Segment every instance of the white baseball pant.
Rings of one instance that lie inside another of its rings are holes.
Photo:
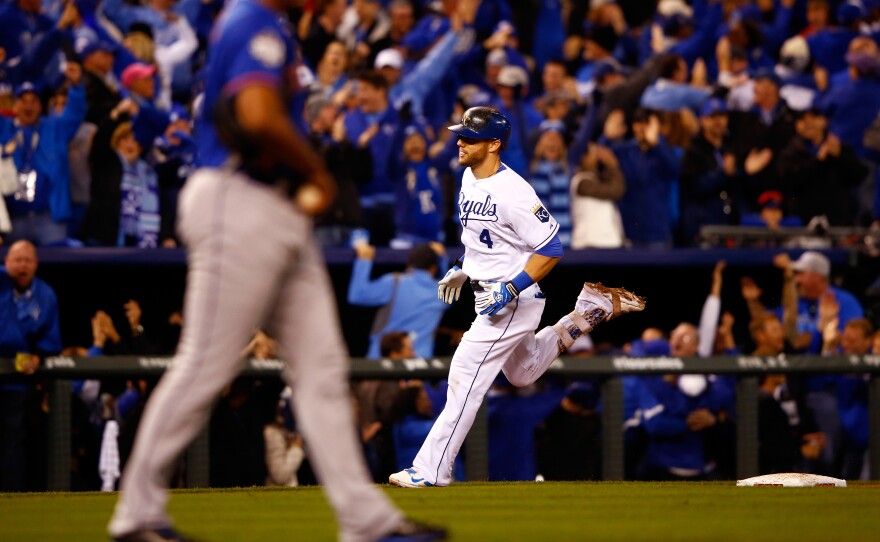
[[[455,459],[473,423],[483,399],[499,372],[503,371],[508,380],[515,386],[526,386],[538,379],[559,355],[559,335],[549,326],[536,333],[544,309],[545,301],[537,285],[532,285],[493,317],[478,314],[456,350],[450,367],[446,406],[434,424],[414,461],[414,466],[427,482],[441,486],[451,483]]]
[[[356,433],[348,385],[347,354],[340,330],[333,292],[319,251],[311,237],[311,220],[296,211],[289,198],[273,187],[255,182],[243,175],[220,169],[201,169],[189,179],[180,196],[178,230],[189,249],[188,283],[184,311],[184,331],[172,366],[162,378],[147,404],[121,484],[121,494],[108,530],[114,537],[142,528],[169,526],[166,489],[175,460],[208,421],[214,401],[242,367],[241,353],[259,325],[272,323],[286,364],[283,376],[293,389],[293,402],[310,460],[336,514],[340,540],[356,542],[372,540],[392,530],[404,516],[370,480]]]

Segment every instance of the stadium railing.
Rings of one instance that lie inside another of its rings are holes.
[[[806,247],[751,248],[739,248],[732,250],[723,246],[705,248],[637,249],[632,248],[567,250],[559,265],[566,266],[600,266],[604,267],[649,265],[654,266],[665,266],[712,265],[719,260],[726,260],[729,264],[746,265],[772,265],[774,254],[787,250],[794,257],[803,251]],[[40,265],[59,266],[97,265],[106,266],[182,266],[186,264],[186,251],[181,248],[143,249],[131,248],[75,248],[39,247],[38,252]],[[859,252],[857,246],[839,247],[814,247],[824,253],[834,265],[853,264]],[[374,261],[375,265],[406,265],[410,251],[379,247]],[[329,265],[350,265],[354,259],[354,252],[351,248],[323,247],[324,261]],[[463,252],[462,247],[447,247],[449,258],[459,257]],[[0,246],[0,257],[5,257],[8,247]]]
[[[620,480],[624,479],[623,392],[621,381],[615,376],[657,374],[727,374],[736,376],[737,477],[742,478],[758,475],[758,381],[761,374],[788,373],[869,373],[869,439],[870,479],[880,480],[880,355],[822,357],[781,355],[776,357],[745,356],[691,357],[654,357],[646,358],[603,356],[580,358],[563,357],[555,361],[547,372],[570,380],[601,377],[603,480]],[[173,360],[169,357],[50,357],[45,360],[36,376],[50,380],[48,475],[48,490],[62,491],[70,489],[71,427],[70,397],[72,379],[125,377],[158,378]],[[448,375],[450,358],[398,360],[352,359],[351,379],[442,379]],[[485,402],[465,443],[467,480],[484,480],[488,478],[488,421]],[[187,487],[207,487],[209,483],[209,435],[205,429],[187,450]],[[280,377],[283,361],[250,359],[241,374],[246,377]],[[16,374],[14,359],[0,359],[0,379]]]
[[[880,229],[874,228],[830,226],[826,221],[816,221],[806,227],[782,227],[771,229],[765,226],[740,226],[708,225],[700,227],[700,240],[702,245],[708,247],[724,246],[730,248],[755,247],[768,247],[812,249],[816,250],[846,247],[868,251],[875,250],[880,239]]]

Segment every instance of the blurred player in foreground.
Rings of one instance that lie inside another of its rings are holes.
[[[557,234],[559,226],[527,182],[501,162],[500,153],[506,146],[511,130],[509,120],[496,109],[475,106],[464,113],[461,123],[448,128],[458,136],[459,164],[466,167],[458,202],[465,256],[453,266],[439,283],[438,296],[449,304],[458,299],[462,287],[469,278],[475,293],[476,318],[455,352],[450,369],[447,403],[410,468],[391,475],[388,482],[401,487],[445,486],[451,484],[454,462],[486,393],[501,370],[514,386],[526,386],[538,379],[555,359],[579,338],[600,323],[627,312],[640,311],[644,308],[644,299],[621,288],[608,288],[598,284],[584,283],[573,312],[535,334],[546,302],[537,282],[547,276],[564,253]]]
[[[337,517],[340,540],[354,542],[382,540],[439,540],[446,533],[408,520],[370,480],[356,436],[348,394],[347,355],[338,322],[332,290],[321,255],[312,238],[311,217],[328,207],[336,189],[323,164],[300,135],[303,90],[311,74],[300,60],[299,51],[283,15],[300,0],[238,0],[220,16],[210,43],[203,113],[196,130],[203,166],[188,180],[181,194],[178,230],[190,253],[183,333],[177,355],[147,405],[121,484],[121,494],[108,530],[119,541],[181,540],[166,512],[167,487],[176,458],[207,422],[215,399],[243,366],[240,354],[256,328],[264,326],[279,342],[286,365],[282,375],[293,389],[294,409],[317,476]]]

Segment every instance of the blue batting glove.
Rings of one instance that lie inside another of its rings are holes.
[[[480,281],[479,284],[486,290],[485,294],[478,297],[476,304],[477,308],[482,310],[478,314],[492,316],[496,314],[506,305],[519,295],[519,291],[509,282]]]

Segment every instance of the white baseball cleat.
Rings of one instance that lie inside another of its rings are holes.
[[[608,321],[625,313],[642,311],[645,306],[645,299],[623,288],[611,288],[598,283],[585,282],[576,302],[575,311],[593,325],[603,321]]]
[[[420,476],[414,467],[389,475],[389,483],[394,486],[410,488],[417,488],[432,487],[435,485],[427,481],[426,481],[424,477]]]

